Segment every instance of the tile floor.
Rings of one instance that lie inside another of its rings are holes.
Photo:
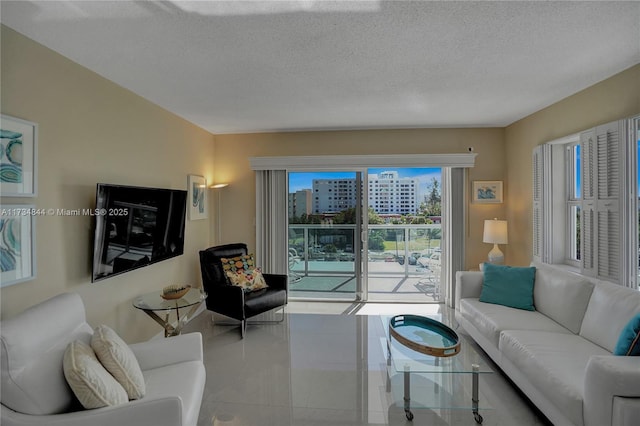
[[[210,312],[205,311],[187,325],[184,332],[197,330],[203,333],[207,381],[198,426],[303,426],[338,425],[342,426],[381,425],[476,425],[471,412],[466,410],[414,410],[414,422],[407,421],[402,408],[386,389],[387,377],[383,327],[380,316],[401,313],[421,313],[443,309],[442,305],[374,304],[291,302],[288,306],[284,322],[276,325],[249,325],[245,339],[240,339],[239,327],[212,324]],[[498,372],[480,377],[480,393],[481,407],[488,404],[490,408],[481,408],[485,426],[549,425],[546,419]]]

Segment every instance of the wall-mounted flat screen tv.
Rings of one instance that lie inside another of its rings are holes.
[[[146,266],[183,254],[187,191],[166,189],[115,185],[98,183],[97,187],[95,217],[95,227],[93,253],[92,283],[115,275]]]

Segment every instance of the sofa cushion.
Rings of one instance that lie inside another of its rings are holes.
[[[607,349],[610,353],[614,352],[616,344],[622,330],[634,315],[640,313],[640,292],[608,282],[598,281],[595,286],[586,311],[579,334],[594,343]]]
[[[485,303],[473,298],[460,299],[460,311],[464,318],[474,325],[485,337],[491,341],[494,346],[498,346],[501,331],[511,329],[534,330],[542,330],[552,332],[570,334],[569,330],[563,327],[549,318],[536,311],[526,311],[494,304]]]
[[[226,273],[228,279],[231,285],[241,287],[245,293],[264,289],[268,287],[262,274],[260,268],[253,268],[248,270],[243,269],[236,272],[228,271]]]
[[[640,356],[640,314],[636,314],[623,329],[621,332],[614,351],[614,355],[631,356]]]
[[[536,310],[556,321],[576,334],[580,332],[582,321],[595,284],[584,277],[543,264],[535,264],[536,268],[535,285],[533,293],[534,297],[534,303]],[[572,308],[567,309],[568,305]]]
[[[106,325],[101,325],[95,328],[91,341],[91,346],[100,362],[111,375],[120,383],[127,393],[129,399],[138,399],[143,397],[145,393],[145,384],[143,375],[138,362],[135,356],[127,344],[118,336],[116,332]]]
[[[236,273],[239,271],[251,270],[251,269],[255,268],[255,262],[253,254],[247,254],[234,257],[226,258],[224,257],[220,259],[222,266],[224,278],[229,282],[227,273],[231,272]]]
[[[248,318],[286,304],[287,295],[286,290],[276,289],[271,287],[265,290],[248,293],[245,296],[245,316]]]
[[[530,330],[507,330],[500,335],[499,349],[503,356],[507,359],[526,376],[533,386],[549,400],[554,402],[575,425],[583,425],[583,390],[585,373],[587,364],[592,355],[611,355],[606,350],[575,334]]]
[[[69,343],[63,357],[63,371],[68,383],[82,406],[88,409],[118,405],[128,402],[128,397],[126,391],[102,365],[97,358],[92,348],[80,340]]]
[[[488,303],[492,303],[530,311],[535,310],[533,302],[533,291],[535,275],[535,267],[516,267],[499,265],[495,265],[485,262],[483,270],[484,271],[483,284],[480,296],[480,301]]]

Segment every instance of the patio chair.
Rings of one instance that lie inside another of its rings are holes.
[[[242,339],[245,335],[248,319],[260,314],[282,307],[282,318],[276,321],[255,321],[251,323],[266,323],[283,322],[285,313],[284,308],[287,302],[288,288],[288,275],[269,274],[263,273],[264,279],[269,288],[251,292],[245,292],[243,288],[229,284],[224,274],[221,259],[247,255],[247,246],[243,243],[233,243],[209,248],[199,252],[203,286],[208,295],[206,302],[207,309],[214,312],[231,318],[240,321]]]
[[[294,283],[300,281],[302,277],[299,273],[293,270],[293,269],[301,260],[295,248],[289,248],[288,264],[289,274],[289,283]]]
[[[424,272],[418,281],[416,282],[415,287],[419,289],[422,292],[427,295],[431,295],[436,302],[440,299],[440,290],[441,270],[439,265],[434,264],[430,264],[430,265],[422,267]]]

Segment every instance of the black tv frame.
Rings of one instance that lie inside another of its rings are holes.
[[[173,189],[98,183],[96,187],[96,200],[92,266],[92,282],[96,282],[182,255],[184,253],[187,191]]]

